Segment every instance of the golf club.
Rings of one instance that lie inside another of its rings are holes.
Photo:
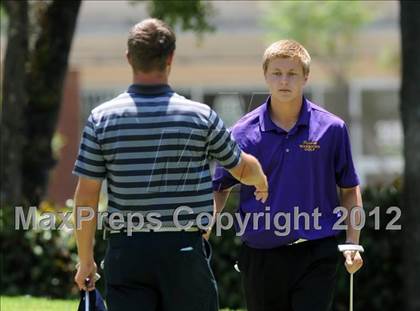
[[[90,310],[90,297],[89,292],[87,289],[85,292],[85,310],[88,311]],[[90,280],[91,279],[87,278],[85,280],[85,285],[87,286],[89,284]]]
[[[89,311],[93,310],[102,311],[106,311],[106,308],[102,297],[99,291],[95,287],[95,289],[90,291],[86,290],[81,290],[80,293],[80,297],[81,299],[79,303],[78,310],[81,311]],[[95,273],[94,278],[95,282],[96,282],[102,277],[97,273]],[[85,281],[85,286],[87,286],[90,282],[90,278],[86,278]],[[78,269],[80,265],[78,262],[76,265],[76,269]]]
[[[364,251],[364,249],[361,245],[351,244],[341,244],[339,245],[338,246],[338,250],[343,253],[343,252],[348,251],[357,251],[361,253],[365,252]],[[349,311],[353,311],[353,273],[350,273],[350,285],[349,304]]]

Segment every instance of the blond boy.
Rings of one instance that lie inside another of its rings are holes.
[[[313,103],[303,96],[303,89],[308,79],[311,57],[302,45],[292,40],[281,40],[270,45],[263,55],[263,72],[270,95],[262,105],[241,118],[233,128],[232,133],[242,150],[253,155],[259,160],[268,179],[270,192],[266,204],[256,201],[252,196],[254,188],[241,186],[239,210],[243,221],[251,213],[253,221],[248,221],[241,237],[243,243],[238,262],[241,273],[248,311],[325,311],[331,309],[339,254],[337,250],[337,236],[340,232],[336,226],[340,215],[333,210],[338,206],[344,206],[350,212],[353,208],[362,206],[358,177],[353,164],[348,133],[345,123],[338,117]],[[219,212],[223,209],[230,190],[238,181],[222,167],[218,167],[213,181],[216,208]],[[362,265],[362,258],[358,252],[345,252],[345,265],[349,272],[356,272]],[[347,217],[346,243],[358,244],[360,232],[349,224]],[[356,224],[360,220],[356,212]],[[340,196],[336,193],[339,186]]]

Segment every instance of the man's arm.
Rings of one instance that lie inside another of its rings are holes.
[[[347,217],[345,221],[347,227],[346,236],[346,243],[359,244],[360,235],[360,231],[354,227],[359,225],[361,220],[361,215],[363,206],[362,203],[361,191],[359,185],[351,188],[340,188],[341,205],[346,208],[348,212]],[[363,265],[363,261],[360,252],[346,251],[344,255],[346,259],[345,265],[349,273],[353,273],[360,269]],[[354,208],[358,208],[358,212],[354,212],[354,223],[351,222],[351,213]]]
[[[235,135],[232,130],[232,135],[225,127],[223,121],[220,119],[215,111],[211,109],[210,112],[208,122],[208,129],[209,129],[207,137],[208,149],[208,156],[218,161],[221,166],[228,170],[233,177],[243,184],[256,187],[255,198],[265,203],[268,195],[268,189],[267,178],[263,172],[260,164],[256,158],[242,151],[239,145],[234,139]]]
[[[88,278],[92,281],[88,284],[87,289],[90,290],[94,288],[94,278],[96,271],[96,265],[94,261],[94,257],[93,248],[96,229],[98,206],[99,198],[102,182],[101,180],[79,177],[74,199],[75,205],[74,213],[75,233],[77,243],[79,260],[80,265],[76,275],[75,280],[80,289],[86,290],[85,279]],[[82,217],[87,217],[93,214],[92,220],[86,220],[80,221]]]
[[[267,179],[258,160],[253,156],[242,151],[240,157],[241,155],[240,163],[233,168],[228,170],[232,177],[243,184],[248,185],[255,186],[256,190],[254,194],[257,200],[259,200],[265,203],[268,197],[268,184]],[[213,220],[213,225],[216,220],[217,214],[221,213],[221,212],[225,206],[227,199],[233,187],[233,185],[225,189],[217,190],[213,191],[214,197]],[[211,229],[210,228],[204,236],[207,240],[209,238]],[[227,177],[228,173],[223,173]]]
[[[241,183],[251,186],[255,186],[256,188],[255,196],[257,200],[262,201],[260,202],[265,203],[268,197],[268,184],[267,179],[258,160],[253,156],[242,151],[241,155],[241,159],[238,165],[233,168],[229,170],[229,173]],[[228,195],[227,193],[225,200],[226,200]]]

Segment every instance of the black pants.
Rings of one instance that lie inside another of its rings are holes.
[[[338,240],[334,237],[305,242],[298,244],[265,250],[256,249],[243,245],[239,258],[239,267],[242,273],[242,282],[245,293],[248,311],[326,311],[331,309],[332,305],[335,284],[338,264],[340,254],[337,250]]]
[[[135,233],[130,237],[123,235],[111,235],[105,259],[106,299],[109,311],[218,311],[218,296],[216,283],[209,264],[209,255],[206,251],[208,248],[200,233],[182,232],[162,232],[158,233]]]

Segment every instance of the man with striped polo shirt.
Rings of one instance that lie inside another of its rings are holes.
[[[241,151],[215,112],[206,105],[191,101],[175,93],[167,83],[175,48],[175,34],[165,23],[156,19],[147,19],[131,28],[128,39],[127,59],[133,70],[133,83],[126,92],[92,110],[84,129],[79,154],[73,171],[79,178],[75,196],[75,212],[76,222],[90,213],[89,208],[94,211],[92,220],[84,220],[76,231],[80,264],[75,279],[80,289],[93,290],[96,267],[93,257],[93,243],[97,220],[97,207],[102,181],[107,180],[109,224],[111,230],[105,262],[105,272],[108,307],[110,311],[124,310],[161,311],[214,311],[218,309],[217,287],[204,250],[204,242],[200,228],[211,223],[208,217],[197,217],[204,213],[213,213],[212,182],[209,167],[209,159],[214,159],[241,182],[254,187],[256,199],[265,202],[268,194],[267,181],[259,163],[255,158]],[[92,281],[85,285],[86,277]]]

